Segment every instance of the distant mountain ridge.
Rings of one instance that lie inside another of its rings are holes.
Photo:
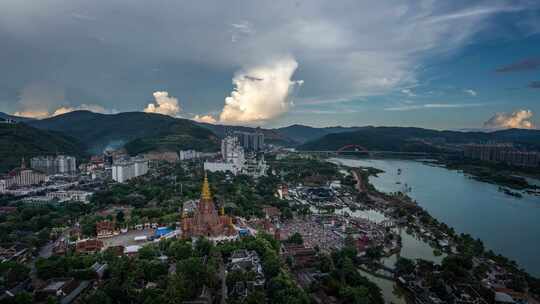
[[[339,126],[331,127],[323,127],[319,128],[297,124],[295,124],[290,126],[274,129],[272,129],[284,136],[289,138],[300,144],[313,140],[317,139],[329,134],[336,133],[351,132],[363,129],[368,127],[343,127]]]
[[[286,127],[270,129],[241,126],[230,126],[201,123],[186,119],[176,118],[159,114],[139,112],[127,112],[116,114],[102,114],[85,111],[76,111],[41,120],[22,119],[23,123],[35,128],[47,131],[50,136],[56,135],[68,141],[71,139],[77,148],[89,154],[100,153],[107,147],[116,148],[125,147],[130,154],[143,153],[149,151],[176,151],[184,149],[194,149],[204,151],[217,151],[219,147],[219,140],[228,133],[233,131],[260,132],[264,134],[267,143],[290,147],[296,147],[300,150],[335,150],[350,143],[361,145],[371,150],[404,151],[439,151],[440,145],[436,143],[456,144],[472,142],[511,142],[535,149],[540,149],[540,130],[529,130],[513,129],[488,132],[440,131],[420,128],[398,127],[343,127],[339,126],[319,128],[296,124]],[[20,118],[10,115],[0,113],[5,117],[15,120]],[[41,135],[41,141],[53,140]],[[26,140],[25,144],[32,143]],[[11,139],[16,142],[16,138]]]
[[[0,173],[8,171],[20,165],[23,157],[26,159],[26,165],[29,166],[29,159],[34,156],[43,155],[66,154],[73,155],[80,158],[85,156],[83,145],[78,140],[69,137],[57,132],[41,130],[31,127],[24,123],[16,123],[12,124],[4,123],[0,123]]]
[[[427,129],[406,127],[367,127],[360,130],[344,133],[333,133],[303,144],[297,148],[300,150],[336,150],[346,145],[353,144],[359,145],[369,150],[419,152],[434,152],[440,149],[438,144],[457,144],[486,142],[510,142],[524,146],[533,149],[540,150],[540,130],[512,129],[489,132],[471,132],[449,131],[440,131]]]
[[[12,115],[2,112],[0,112],[0,120],[10,120],[18,122],[25,122],[30,121],[35,119],[32,118],[24,117]]]
[[[218,140],[212,132],[197,125],[192,120],[174,118],[169,116],[159,114],[139,112],[126,112],[115,114],[101,114],[88,111],[75,111],[41,120],[37,120],[26,122],[31,126],[41,129],[61,132],[77,139],[85,145],[87,151],[91,153],[99,153],[108,147],[117,148],[125,145],[129,152],[134,154],[154,150],[174,150],[187,149],[216,150],[218,146]]]
[[[200,125],[211,130],[218,136],[223,137],[229,132],[239,131],[250,132],[259,132],[265,134],[265,141],[268,143],[291,147],[297,146],[311,140],[320,138],[327,134],[349,132],[360,130],[367,127],[343,127],[339,126],[329,127],[314,127],[297,124],[285,127],[269,129],[257,127],[236,126],[202,123],[197,123]]]

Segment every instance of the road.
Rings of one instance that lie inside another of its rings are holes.
[[[227,294],[226,276],[224,264],[222,261],[220,264],[220,277],[222,285],[222,289],[221,291],[222,295],[221,300],[221,304],[226,304]]]

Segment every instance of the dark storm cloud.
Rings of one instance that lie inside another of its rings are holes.
[[[528,58],[508,65],[502,66],[496,69],[496,72],[502,73],[527,71],[536,70],[540,68],[540,58]]]
[[[51,83],[67,92],[61,99],[46,106],[51,113],[55,106],[100,105],[107,109],[128,110],[142,110],[152,99],[153,91],[165,91],[177,97],[186,112],[199,113],[219,111],[233,88],[232,79],[238,71],[275,64],[284,58],[292,58],[299,64],[293,78],[306,81],[298,94],[298,102],[342,100],[352,97],[380,95],[416,84],[423,58],[436,54],[449,54],[465,45],[479,30],[488,27],[491,16],[498,13],[519,11],[526,8],[525,2],[514,2],[510,5],[503,1],[449,2],[426,3],[410,0],[394,2],[362,2],[355,0],[340,1],[339,5],[325,0],[301,1],[278,0],[274,1],[172,1],[114,0],[110,1],[56,0],[23,1],[17,0],[0,0],[0,67],[0,86],[19,93],[38,83]],[[15,112],[22,109],[17,100],[5,100],[13,97],[13,93],[1,95],[0,110]]]

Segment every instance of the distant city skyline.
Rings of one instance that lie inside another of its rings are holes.
[[[411,1],[365,3],[354,1],[276,1],[268,2],[222,1],[102,2],[89,4],[80,0],[71,0],[60,5],[52,0],[31,3],[9,0],[0,2],[0,66],[0,111],[17,115],[42,118],[80,109],[103,113],[146,111],[212,123],[275,127],[297,124],[316,126],[410,126],[441,129],[484,128],[538,128],[540,123],[540,4],[534,1]]]

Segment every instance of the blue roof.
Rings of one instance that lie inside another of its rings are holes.
[[[169,233],[173,230],[168,227],[158,227],[155,232],[155,236],[160,237]]]

